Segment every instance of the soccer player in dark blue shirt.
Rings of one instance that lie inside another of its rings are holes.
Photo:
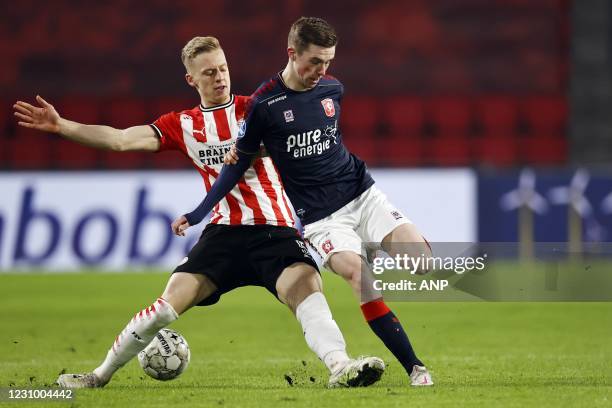
[[[410,377],[411,384],[417,386],[433,384],[430,374],[422,362],[418,359],[400,322],[384,302],[380,293],[372,287],[372,274],[367,267],[362,248],[364,242],[378,244],[392,256],[407,254],[414,257],[431,255],[429,246],[413,224],[402,215],[375,186],[364,162],[348,151],[342,142],[342,134],[338,125],[344,88],[338,80],[325,74],[334,57],[337,38],[334,29],[322,19],[302,17],[291,26],[288,42],[288,63],[284,70],[260,86],[252,96],[247,119],[240,132],[233,158],[226,157],[233,165],[226,165],[208,195],[196,210],[177,219],[173,225],[176,234],[200,222],[220,199],[227,194],[243,175],[262,143],[278,169],[285,189],[304,227],[304,236],[323,258],[324,265],[345,279],[361,302],[361,309],[371,328],[401,363]]]

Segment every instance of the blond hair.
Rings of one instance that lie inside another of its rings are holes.
[[[202,53],[209,52],[216,50],[221,49],[220,43],[217,38],[210,36],[203,37],[199,36],[193,38],[189,41],[186,44],[183,48],[181,54],[181,59],[184,65],[187,67],[187,63],[193,59],[198,55]]]

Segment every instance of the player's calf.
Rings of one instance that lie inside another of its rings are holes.
[[[149,344],[159,330],[178,318],[178,315],[170,304],[162,298],[158,298],[152,305],[136,314],[134,316],[116,338],[103,363],[91,373],[81,374],[62,374],[57,380],[58,385],[68,388],[95,388],[102,387],[109,382],[114,373]]]

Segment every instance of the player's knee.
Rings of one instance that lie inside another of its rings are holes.
[[[294,312],[296,308],[306,297],[313,293],[322,290],[322,284],[320,276],[312,266],[305,264],[295,264],[290,267],[286,268],[276,282],[276,289],[279,299],[289,307]]]
[[[217,288],[208,277],[204,275],[181,272],[177,272],[172,275],[162,296],[174,309],[180,315],[194,305],[197,304],[213,293]]]

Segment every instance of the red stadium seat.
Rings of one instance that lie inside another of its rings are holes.
[[[149,160],[150,165],[154,168],[161,169],[175,169],[190,168],[192,165],[192,161],[180,152],[176,151],[163,151],[165,152],[155,153],[150,155]]]
[[[424,154],[424,144],[421,137],[393,136],[392,137],[384,141],[385,151],[381,158],[382,164],[389,166],[403,167],[406,166],[417,166],[427,163]]]
[[[481,124],[485,134],[493,136],[496,135],[514,133],[517,128],[519,115],[518,104],[515,98],[507,97],[494,97],[485,97],[481,98],[476,102],[475,107],[476,118]]]
[[[124,152],[104,151],[102,154],[102,165],[107,168],[112,169],[143,169],[148,166],[149,158],[148,156],[154,154],[149,152]]]
[[[141,125],[145,125],[151,122],[155,118],[150,118],[147,112],[146,104],[143,100],[134,98],[120,98],[107,101],[105,107],[105,123],[113,127],[121,129]]]
[[[403,97],[394,97],[386,100],[382,106],[382,120],[388,125],[391,137],[416,136],[422,135],[425,122],[425,117],[424,104],[421,98]]]
[[[8,130],[8,126],[9,122],[13,121],[12,109],[8,102],[0,99],[0,140],[6,138]],[[15,124],[17,121],[15,117]]]
[[[353,132],[351,136],[343,138],[345,144],[349,151],[353,153],[363,160],[369,165],[378,165],[377,161],[378,157],[377,152],[377,143],[374,135],[368,133],[362,132],[359,133]]]
[[[442,97],[429,100],[427,111],[431,122],[437,129],[437,135],[445,138],[452,136],[462,136],[467,135],[470,131],[472,123],[472,104],[470,100],[466,98],[456,97]]]
[[[562,165],[567,163],[567,139],[556,135],[545,135],[543,136],[526,138],[520,142],[520,147],[521,157],[526,164],[543,165]]]
[[[102,110],[102,106],[98,100],[92,97],[82,97],[74,96],[70,97],[66,97],[53,104],[62,116],[75,121],[86,124],[103,124]]]
[[[97,162],[98,158],[101,153],[99,150],[82,145],[62,138],[59,136],[53,141],[55,168],[76,169],[93,169],[97,167]]]
[[[182,112],[180,111],[191,109],[199,104],[199,101],[195,98],[156,98],[148,103],[148,111],[151,116],[149,120],[153,121],[164,114],[171,112]]]
[[[505,167],[515,165],[518,160],[518,140],[515,134],[509,133],[504,135],[497,133],[474,139],[471,143],[475,164],[488,166]]]
[[[522,113],[526,121],[530,128],[530,133],[535,136],[545,133],[548,134],[554,133],[565,134],[568,114],[567,100],[562,96],[556,97],[532,97],[522,102]]]
[[[371,98],[365,97],[352,97],[344,99],[341,105],[341,125],[344,133],[355,131],[361,131],[374,133],[379,116],[379,110],[380,106],[379,102]]]
[[[51,147],[50,138],[58,136],[52,136],[31,130],[27,129],[18,131],[15,138],[7,139],[6,144],[8,155],[8,166],[15,169],[24,170],[32,170],[47,169],[51,167]]]
[[[429,151],[428,157],[433,164],[443,166],[460,166],[469,165],[471,157],[470,152],[470,142],[467,137],[459,135],[452,135],[450,136],[441,136],[432,138],[427,141],[427,151]]]

